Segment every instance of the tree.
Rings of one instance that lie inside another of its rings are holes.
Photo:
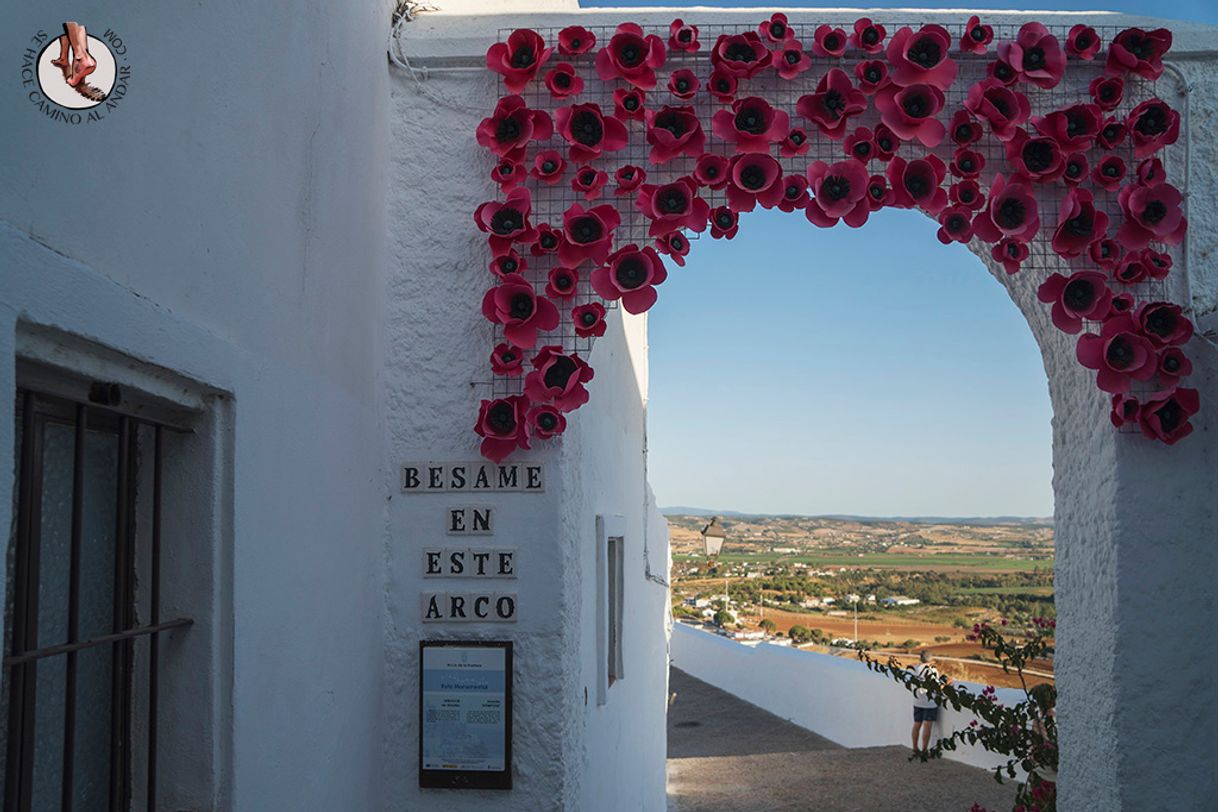
[[[773,634],[777,627],[776,623],[772,620],[768,618],[760,620],[759,627],[768,634]]]
[[[811,641],[811,633],[808,628],[801,625],[794,625],[788,630],[788,635],[794,643],[798,644]]]
[[[724,610],[718,610],[713,617],[713,622],[721,628],[725,628],[736,619],[728,612]]]

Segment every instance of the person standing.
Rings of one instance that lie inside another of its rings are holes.
[[[938,704],[921,689],[915,689],[913,713],[914,720],[911,735],[912,747],[915,754],[923,754],[927,753],[932,728],[938,716]],[[941,675],[932,663],[933,657],[930,651],[924,649],[920,654],[920,663],[913,672],[921,679],[938,679]],[[922,742],[919,748],[919,734]],[[950,678],[944,681],[950,682]]]

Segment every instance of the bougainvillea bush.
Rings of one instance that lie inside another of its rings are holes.
[[[516,30],[487,50],[486,67],[500,76],[505,94],[476,129],[477,142],[487,151],[488,191],[496,191],[473,215],[487,242],[488,286],[481,309],[496,331],[489,358],[491,397],[483,401],[476,426],[485,456],[496,461],[564,431],[568,413],[588,401],[594,372],[586,360],[593,341],[605,333],[608,309],[642,313],[654,306],[669,273],[680,272],[695,241],[732,238],[758,208],[801,213],[813,227],[860,227],[882,207],[918,209],[935,221],[940,242],[968,244],[1011,274],[1031,274],[1055,327],[1077,337],[1077,358],[1111,400],[1111,423],[1170,445],[1190,434],[1199,405],[1185,348],[1194,328],[1183,308],[1167,297],[1174,258],[1187,228],[1183,195],[1169,175],[1171,147],[1180,138],[1181,114],[1157,90],[1173,36],[1166,30],[1051,29],[1039,23],[991,26],[974,16],[952,27],[933,24],[886,27],[863,17],[847,28],[789,20],[780,12],[752,27],[702,27],[677,19],[661,31],[626,22],[614,29]]]

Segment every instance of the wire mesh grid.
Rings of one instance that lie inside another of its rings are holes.
[[[645,168],[647,184],[663,184],[693,173],[696,159],[685,155],[659,165],[650,164],[645,122],[625,121],[629,136],[626,147],[585,164],[608,174],[609,182],[600,198],[589,202],[570,182],[583,164],[569,162],[560,181],[550,186],[530,177],[524,182],[532,195],[532,222],[561,230],[563,214],[572,205],[614,204],[622,217],[612,247],[654,245],[647,220],[635,206],[635,194],[614,196],[614,172],[624,164]],[[789,115],[791,124],[808,133],[808,152],[794,157],[780,157],[777,143],[770,150],[786,174],[802,174],[817,160],[831,164],[848,158],[842,141],[829,139],[795,111],[798,98],[811,93],[828,70],[841,67],[855,82],[854,68],[861,60],[886,58],[851,48],[840,58],[823,58],[809,52],[819,21],[790,22],[788,26],[812,58],[811,68],[788,81],[769,68],[751,79],[741,78],[735,98],[758,96]],[[669,50],[666,62],[657,72],[657,87],[646,92],[646,108],[654,110],[664,105],[693,107],[706,135],[706,151],[730,159],[734,148],[712,134],[712,114],[731,105],[715,98],[705,89],[712,67],[709,52],[717,37],[757,30],[755,24],[699,25],[700,51],[691,53]],[[613,26],[586,26],[597,37],[596,47],[583,55],[567,56],[557,53],[559,27],[535,29],[555,51],[538,76],[521,94],[530,108],[551,113],[570,104],[596,103],[606,116],[613,114],[615,89],[630,87],[622,80],[600,81],[595,70],[595,53],[616,33]],[[1086,256],[1066,260],[1053,251],[1050,241],[1066,186],[1061,180],[1034,185],[1041,225],[1019,274],[1032,276],[1036,286],[1051,273],[1098,269]],[[1104,72],[1104,49],[1091,62],[1070,58],[1063,80],[1050,90],[1024,83],[1015,87],[1029,98],[1032,118],[1090,100],[1089,83]],[[963,108],[969,87],[986,76],[998,42],[1015,40],[1020,27],[1015,24],[993,24],[994,38],[986,55],[971,55],[956,50],[966,24],[963,17],[959,24],[943,26],[951,33],[958,77],[947,91],[939,118],[946,125],[955,111]],[[1159,97],[1182,115],[1182,131],[1187,132],[1187,94],[1183,83],[1167,72],[1157,81],[1126,75],[1123,101],[1107,115],[1123,122],[1137,103]],[[581,266],[576,296],[558,303],[562,320],[557,330],[540,334],[538,345],[558,345],[587,359],[594,339],[577,336],[571,313],[576,306],[596,301],[611,309],[617,305],[599,298],[589,284],[590,265]],[[1148,280],[1129,285],[1112,282],[1114,293],[1130,293],[1135,301],[1183,301],[1183,273],[1176,272],[1161,281]],[[985,129],[985,136],[968,147],[984,156],[985,169],[976,180],[988,196],[988,181],[996,171],[1008,176],[1014,171],[1002,142]],[[541,79],[559,61],[569,62],[585,83],[579,95],[555,100]],[[528,255],[525,277],[542,296],[549,273],[558,264],[554,254]],[[473,383],[493,399],[521,393],[524,376],[491,376]],[[1116,190],[1109,192],[1092,182],[1082,184],[1094,194],[1096,209],[1108,213],[1111,233],[1123,221]],[[1187,195],[1183,148],[1180,143],[1160,151],[1168,179]],[[673,70],[691,69],[702,85],[693,99],[681,101],[666,87]],[[897,154],[911,161],[931,151],[949,165],[956,146],[948,136],[936,149],[928,150],[916,143],[902,143]],[[1095,148],[1086,153],[1091,166],[1108,153],[1123,159],[1131,177],[1139,162],[1128,139],[1110,152]],[[538,151],[553,149],[566,156],[568,145],[556,129],[551,139],[532,143],[524,163],[528,171]],[[847,134],[860,126],[874,129],[881,119],[870,96],[866,111],[848,122]],[[702,187],[699,192],[712,208],[727,204],[726,192]],[[697,233],[682,232],[692,243],[689,261],[710,247]],[[1111,26],[1094,28],[1106,46],[1122,29]],[[917,31],[924,23],[910,21],[886,25],[889,38],[905,24]],[[867,164],[868,174],[883,174],[887,164],[874,158]],[[1134,382],[1134,395],[1152,392],[1155,384]],[[1069,28],[1047,26],[1064,46]],[[813,228],[796,209],[793,228]],[[1180,262],[1179,247],[1154,246]],[[669,31],[644,29],[667,42]],[[495,326],[495,344],[505,341],[500,325]],[[499,41],[506,41],[512,29],[500,29]],[[960,179],[948,172],[943,188]],[[747,228],[748,213],[740,214],[741,228]],[[1098,331],[1098,324],[1086,323],[1083,330]],[[973,248],[990,246],[974,237]],[[495,156],[486,153],[488,174]],[[666,267],[673,273],[674,263],[665,256]],[[935,239],[932,226],[927,231],[927,239]]]

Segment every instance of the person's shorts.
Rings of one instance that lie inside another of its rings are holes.
[[[922,708],[924,707],[914,707],[914,722],[933,722],[937,721],[938,707]]]

